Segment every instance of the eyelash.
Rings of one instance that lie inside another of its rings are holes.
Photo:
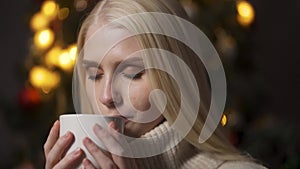
[[[143,74],[143,72],[140,72],[136,74],[127,74],[122,72],[121,75],[122,75],[129,79],[140,79]],[[95,75],[90,75],[89,74],[88,79],[94,81],[100,80],[103,75],[104,74],[99,74]]]
[[[92,75],[88,76],[88,80],[89,79],[93,81],[99,80],[102,76],[102,74],[99,74],[95,75],[94,76]]]
[[[132,74],[120,73],[127,78],[132,79],[140,79],[143,74],[143,72],[140,72],[136,74]]]

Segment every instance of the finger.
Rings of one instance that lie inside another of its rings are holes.
[[[112,121],[107,125],[112,128],[118,132],[120,132],[120,130],[114,121]]]
[[[136,169],[138,168],[136,162],[135,163],[135,159],[132,158],[128,158],[112,154],[113,161],[116,163],[119,168],[125,168]]]
[[[96,169],[96,167],[94,167],[94,166],[86,157],[85,160],[84,158],[82,162],[84,169]]]
[[[117,168],[117,167],[111,159],[106,155],[105,154],[93,141],[88,138],[85,138],[83,141],[84,146],[86,147],[88,151],[94,158],[101,168],[106,169],[113,169]]]
[[[46,165],[48,166],[52,166],[56,165],[56,164],[62,157],[62,156],[67,150],[70,146],[74,140],[74,137],[72,133],[71,132],[67,132],[65,135],[59,138],[53,147],[47,155],[46,158]]]
[[[121,134],[115,131],[119,131],[113,121],[112,123],[109,123],[109,128],[105,129],[98,125],[95,125],[93,129],[98,138],[99,138],[111,154],[111,157],[116,167],[121,168],[137,168],[135,161],[133,159],[122,157],[122,154],[126,152],[127,153],[133,153],[130,151],[130,147],[126,139],[120,135]]]
[[[47,139],[44,145],[44,151],[46,157],[47,155],[54,145],[59,137],[59,133],[60,123],[58,120],[56,120],[52,127],[50,131]]]
[[[109,128],[105,129],[98,125],[95,125],[93,129],[94,129],[94,131],[97,136],[107,148],[110,153],[111,151],[111,157],[114,163],[120,168],[137,168],[135,161],[133,159],[122,157],[122,154],[126,152],[127,153],[132,153],[129,145],[126,139],[116,132],[116,127],[114,123],[109,123]]]
[[[120,145],[126,145],[127,142],[126,142],[124,138],[120,137],[120,134],[113,129],[114,128],[109,127],[106,129],[102,128],[100,125],[96,124],[93,128],[94,131],[97,137],[98,137],[108,150],[110,152],[114,154],[121,155],[125,152],[123,147]]]
[[[78,148],[63,158],[53,169],[66,169],[77,168],[80,164],[82,160],[85,156],[83,151],[79,148]]]

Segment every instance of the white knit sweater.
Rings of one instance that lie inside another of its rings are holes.
[[[150,157],[136,159],[137,165],[138,163],[138,168],[143,169],[267,169],[260,165],[253,162],[239,161],[226,161],[220,160],[216,158],[210,153],[202,152],[186,141],[182,140],[176,146],[161,154]],[[174,137],[174,133],[169,131],[170,128],[167,122],[164,122],[149,132],[142,136],[142,138],[150,138],[154,136],[160,136],[168,130],[170,137],[171,137],[175,138],[170,141],[179,141],[180,138],[176,136]],[[153,140],[154,145],[159,140]]]

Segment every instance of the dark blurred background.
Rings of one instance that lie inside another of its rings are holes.
[[[194,21],[207,35],[215,45],[219,52],[224,65],[228,82],[228,97],[227,104],[224,114],[228,120],[222,124],[230,130],[229,138],[233,144],[251,154],[269,168],[288,169],[300,169],[300,150],[299,146],[300,138],[299,126],[300,112],[298,108],[300,95],[299,47],[300,41],[300,1],[294,0],[281,1],[275,0],[254,0],[244,1],[251,4],[254,10],[254,20],[246,24],[235,19],[238,14],[236,1],[206,0],[183,0],[182,2]],[[54,47],[58,47],[60,54],[64,52],[70,52],[76,41],[77,32],[80,21],[96,1],[88,0],[56,1],[58,13],[56,18],[48,18],[48,22],[44,28],[42,22],[38,20],[36,28],[32,28],[31,22],[34,15],[40,11],[42,5],[47,1],[39,0],[23,0],[21,1],[3,1],[1,11],[1,53],[2,63],[0,67],[0,80],[0,168],[43,168],[44,160],[42,147],[50,127],[59,114],[72,111],[71,82],[72,72],[70,67],[42,59],[46,57]],[[54,32],[54,42],[48,47],[37,47],[33,38],[37,32],[47,27]],[[47,74],[43,68],[47,69],[52,83],[40,84],[33,79],[39,73]],[[59,57],[57,53],[52,57]],[[34,69],[37,74],[32,73]]]

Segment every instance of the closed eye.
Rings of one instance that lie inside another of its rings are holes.
[[[140,71],[142,72],[131,74],[123,72],[121,74],[127,78],[132,79],[140,79],[144,73],[144,71]]]
[[[93,81],[100,80],[102,78],[103,74],[98,74],[94,75],[89,75],[88,78],[89,79]]]

